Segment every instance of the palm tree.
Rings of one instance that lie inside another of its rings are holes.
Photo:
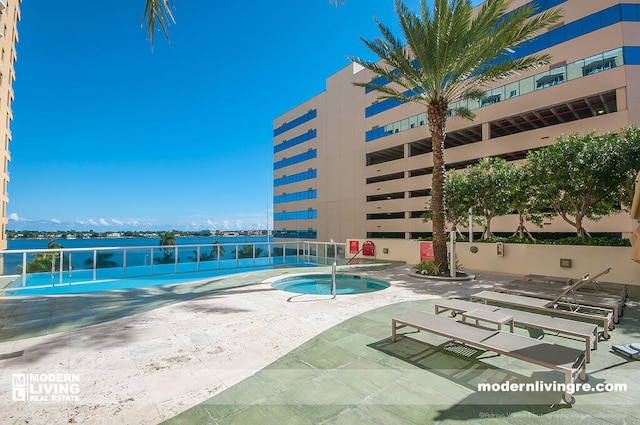
[[[160,239],[159,246],[163,247],[162,251],[163,255],[162,257],[156,258],[156,261],[161,264],[171,263],[175,261],[174,256],[174,249],[168,248],[170,246],[175,246],[176,242],[174,233],[170,232],[165,232],[160,235]]]
[[[435,261],[444,270],[448,269],[445,224],[445,210],[446,206],[444,144],[446,133],[445,128],[450,105],[458,100],[481,100],[485,95],[483,88],[490,83],[549,63],[549,55],[535,54],[515,59],[510,55],[517,46],[561,18],[560,10],[552,9],[533,16],[535,9],[531,2],[506,14],[513,0],[487,0],[475,14],[470,0],[434,0],[433,14],[429,9],[426,0],[421,0],[420,16],[398,0],[395,5],[404,41],[396,38],[386,26],[375,20],[383,37],[369,41],[362,39],[365,45],[379,57],[379,63],[356,58],[349,58],[376,74],[385,77],[392,84],[358,83],[354,84],[380,92],[380,98],[419,103],[426,107],[432,144],[433,166],[432,182],[433,240]],[[468,108],[458,108],[451,113],[469,119],[475,118]]]
[[[256,258],[260,257],[263,251],[263,249],[256,247],[254,252],[254,245],[249,244],[242,246],[242,249],[238,250],[234,250],[234,254],[235,253],[237,252],[238,258],[253,258],[255,252],[255,258]]]
[[[147,36],[153,48],[155,31],[158,30],[162,31],[167,40],[170,41],[167,28],[170,23],[176,23],[172,11],[174,8],[173,0],[146,0],[143,17],[143,25],[145,28],[146,37]],[[329,4],[335,4],[337,8],[340,4],[344,4],[346,0],[329,0]]]
[[[143,17],[143,24],[145,27],[146,34],[152,46],[153,46],[154,42],[155,29],[161,30],[169,42],[169,37],[167,27],[170,23],[175,23],[172,11],[174,5],[172,0],[146,0]]]
[[[211,257],[216,258],[220,258],[224,257],[225,253],[225,247],[218,241],[212,243]]]
[[[26,273],[52,272],[60,270],[59,259],[60,252],[49,253],[43,252],[43,253],[34,255],[32,261],[26,263]],[[50,240],[47,245],[47,250],[52,250],[63,249],[62,245],[56,242],[56,240]],[[63,258],[63,269],[68,268],[69,266],[69,260],[66,254]],[[18,265],[19,270],[21,270],[23,265]]]

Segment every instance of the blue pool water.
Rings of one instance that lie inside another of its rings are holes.
[[[272,284],[273,288],[289,292],[301,294],[328,295],[332,295],[332,274],[311,274],[284,278],[277,281]],[[353,275],[346,275],[338,274],[336,277],[336,294],[356,294],[372,292],[382,290],[388,288],[391,284],[381,280]]]
[[[239,273],[274,269],[275,265],[264,265],[256,266],[220,269],[204,271],[174,273],[168,274],[136,276],[123,278],[118,276],[112,278],[104,277],[100,280],[92,281],[88,274],[83,280],[81,272],[74,272],[73,278],[68,280],[64,275],[61,283],[58,278],[59,273],[52,279],[50,273],[43,273],[30,275],[24,284],[20,276],[4,290],[4,296],[54,295],[88,293],[159,286],[183,283]],[[287,264],[287,267],[311,267],[317,265],[310,263],[298,263],[294,264]],[[85,273],[92,273],[89,271],[81,271]]]

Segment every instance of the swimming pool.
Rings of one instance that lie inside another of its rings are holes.
[[[332,295],[332,291],[333,283],[331,274],[311,274],[282,278],[271,284],[273,288],[289,292],[301,294],[328,295]],[[388,288],[390,284],[382,280],[354,275],[336,274],[336,294],[340,295],[347,294],[358,294],[379,291]]]
[[[266,265],[268,266],[255,266],[212,270],[195,272],[170,273],[162,275],[123,277],[106,278],[96,281],[88,279],[78,281],[65,279],[61,283],[57,278],[52,281],[49,274],[44,273],[39,276],[31,274],[24,285],[20,276],[0,293],[6,296],[55,295],[90,293],[119,290],[134,289],[155,286],[169,285],[208,279],[234,274],[273,269],[283,266]],[[287,264],[287,267],[314,267],[318,264],[306,263]]]

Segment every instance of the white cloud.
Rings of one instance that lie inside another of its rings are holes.
[[[94,225],[98,225],[98,224],[94,219],[90,219],[89,218],[88,223]]]
[[[82,220],[76,220],[75,223],[80,225],[84,225],[86,223]]]
[[[57,224],[63,223],[61,221],[55,218],[52,218],[50,221]]]
[[[20,217],[19,217],[17,213],[10,213],[7,220],[14,221],[18,222],[29,221]]]
[[[109,224],[104,218],[100,218],[98,221],[98,224],[104,226],[108,226]]]
[[[122,221],[112,218],[111,221],[114,224],[119,225],[123,225],[124,223]]]

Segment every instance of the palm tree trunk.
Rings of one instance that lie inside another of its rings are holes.
[[[428,105],[428,121],[432,139],[433,170],[431,196],[432,194],[432,215],[434,259],[435,263],[439,265],[441,271],[448,272],[445,213],[446,205],[445,180],[444,143],[446,135],[445,131],[447,108],[447,103],[443,101],[435,101]]]

